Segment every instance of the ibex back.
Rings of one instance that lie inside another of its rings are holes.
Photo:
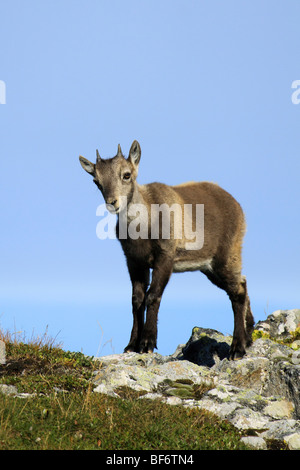
[[[204,182],[191,182],[175,186],[158,183],[139,185],[136,181],[141,154],[139,142],[133,141],[127,160],[123,155],[119,144],[116,157],[102,160],[97,149],[97,158],[95,164],[80,156],[80,162],[85,171],[92,175],[95,183],[101,192],[110,211],[118,214],[116,231],[126,257],[128,269],[132,284],[133,326],[129,343],[124,351],[151,352],[157,347],[157,318],[162,295],[172,273],[198,270],[204,273],[213,284],[225,290],[231,300],[234,316],[234,329],[230,355],[231,359],[241,358],[250,344],[254,321],[250,306],[245,276],[241,275],[241,254],[243,237],[245,232],[245,220],[243,212],[237,201],[227,192],[214,183]],[[129,230],[133,217],[132,207],[143,208],[144,228],[139,237],[121,234],[121,225]],[[198,226],[203,232],[198,245],[187,245],[191,242],[183,229],[187,224],[185,218],[190,220],[196,239],[199,231],[196,218],[198,205],[204,208],[204,224]],[[172,217],[169,216],[170,227],[169,236],[163,236],[163,228],[162,212],[151,210],[155,207],[160,209],[163,205],[172,208]],[[150,272],[152,268],[152,275],[150,283]],[[153,226],[155,233],[153,237]]]

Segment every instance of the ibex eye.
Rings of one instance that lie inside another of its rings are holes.
[[[124,172],[123,179],[123,180],[128,181],[130,179],[131,173],[130,172],[126,172],[125,174]]]

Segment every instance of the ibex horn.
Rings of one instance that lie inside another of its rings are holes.
[[[120,144],[118,144],[118,154],[116,155],[121,156],[123,155],[122,152]]]
[[[101,158],[98,150],[97,148],[96,153],[97,159],[96,160],[97,162],[101,161]]]

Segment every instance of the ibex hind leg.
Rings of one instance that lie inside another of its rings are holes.
[[[247,285],[245,276],[242,276],[239,283],[234,288],[229,290],[228,294],[230,298],[232,305],[234,316],[234,326],[233,339],[230,351],[230,359],[234,360],[242,358],[246,353],[246,348],[252,344],[252,335],[254,324],[254,319],[251,311],[250,302],[247,290]]]
[[[248,296],[246,278],[239,273],[235,275],[234,271],[223,268],[214,269],[212,272],[205,272],[206,276],[216,285],[220,288],[226,291],[231,301],[234,317],[234,327],[233,338],[229,356],[233,360],[241,358],[246,354],[246,348],[250,346],[252,342],[252,334],[254,323],[253,316],[251,310],[249,297]]]

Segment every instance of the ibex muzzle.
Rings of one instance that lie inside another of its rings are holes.
[[[252,333],[254,322],[247,291],[246,278],[241,273],[241,254],[243,237],[245,232],[245,220],[243,212],[237,201],[227,192],[214,183],[204,182],[190,182],[175,186],[168,186],[157,182],[140,186],[136,181],[141,154],[139,142],[133,141],[127,160],[122,153],[120,145],[116,156],[109,159],[102,159],[97,149],[97,158],[94,164],[80,156],[80,162],[85,171],[92,175],[95,183],[103,194],[108,210],[118,215],[116,231],[126,257],[128,269],[132,284],[133,326],[129,343],[124,351],[151,352],[157,347],[157,319],[161,298],[172,273],[198,270],[204,273],[212,283],[225,290],[231,300],[234,316],[234,326],[233,339],[230,351],[230,359],[241,358],[252,341]],[[180,208],[184,217],[177,217],[175,212],[170,220],[170,237],[165,237],[160,215],[153,211],[153,206],[164,206]],[[130,237],[130,228],[133,207],[143,207],[145,233],[139,237]],[[203,230],[201,242],[192,250],[182,225],[188,219],[194,231]],[[204,224],[197,225],[196,215],[198,205],[204,206]],[[125,225],[128,229],[128,236],[119,236]],[[154,223],[159,225],[155,227],[155,238],[149,227]],[[193,208],[187,215],[186,207]],[[152,277],[150,283],[150,270],[152,270]],[[181,233],[181,238],[174,235]]]

